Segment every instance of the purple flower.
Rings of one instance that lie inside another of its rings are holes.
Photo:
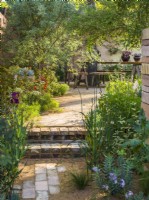
[[[114,173],[110,173],[109,175],[109,179],[115,183],[116,185],[117,181],[117,177]]]
[[[120,179],[120,187],[123,188],[125,187],[125,180],[124,179]]]
[[[93,168],[92,166],[92,171],[95,172],[100,172],[100,169],[98,167],[94,166]]]
[[[133,196],[133,192],[131,191],[129,191],[125,194],[125,198],[128,199],[132,196]]]
[[[107,192],[109,188],[109,186],[108,185],[102,185],[102,189],[106,190]]]
[[[19,92],[12,92],[11,97],[11,103],[13,103],[18,104],[19,102]]]

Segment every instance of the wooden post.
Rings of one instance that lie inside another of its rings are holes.
[[[144,110],[147,118],[149,119],[149,28],[147,28],[143,30],[142,39],[142,66],[141,70],[142,76],[142,107]]]

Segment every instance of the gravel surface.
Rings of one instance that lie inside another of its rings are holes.
[[[67,94],[61,97],[54,98],[60,103],[60,107],[62,108],[62,112],[58,113],[46,113],[41,116],[37,123],[39,124],[37,125],[48,126],[71,126],[83,125],[82,112],[86,114],[93,106],[94,108],[94,102],[97,97],[99,98],[100,97],[101,89],[97,88],[90,88],[87,90],[84,88],[78,88],[74,89],[70,89]],[[102,89],[102,93],[103,91],[105,89]]]

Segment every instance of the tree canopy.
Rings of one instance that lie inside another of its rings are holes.
[[[140,45],[141,37],[141,33],[143,29],[149,26],[149,1],[144,0],[140,1],[136,0],[131,1],[111,0],[97,0],[96,3],[96,10],[89,7],[83,7],[79,10],[79,14],[74,15],[72,19],[73,23],[71,23],[71,28],[77,30],[80,35],[85,35],[87,39],[90,43],[94,43],[96,41],[101,42],[105,40],[114,40],[122,44],[126,47],[135,47]]]
[[[92,52],[93,46],[97,43],[101,43],[104,41],[115,41],[125,47],[136,47],[140,45],[141,39],[141,33],[143,29],[149,26],[149,1],[142,0],[142,1],[135,0],[131,1],[109,0],[83,0],[85,1],[72,0],[68,1],[59,0],[55,1],[8,1],[9,7],[7,14],[8,24],[2,42],[3,52],[7,52],[7,57],[9,54],[9,64],[30,65],[34,64],[38,65],[51,64],[59,62],[60,63],[70,62],[72,56],[74,56],[78,50],[83,51],[87,58],[86,49],[84,46],[84,41]]]

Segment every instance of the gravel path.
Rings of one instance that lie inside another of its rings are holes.
[[[85,114],[90,110],[93,105],[93,102],[96,98],[97,96],[99,99],[101,90],[98,88],[90,88],[87,90],[84,88],[79,88],[74,89],[70,89],[68,93],[65,95],[61,97],[55,98],[59,103],[60,101],[60,107],[62,108],[62,112],[58,113],[50,113],[42,115],[38,121],[38,125],[47,126],[72,126],[83,125],[82,115],[81,112],[85,113]],[[103,93],[103,88],[102,91]]]

